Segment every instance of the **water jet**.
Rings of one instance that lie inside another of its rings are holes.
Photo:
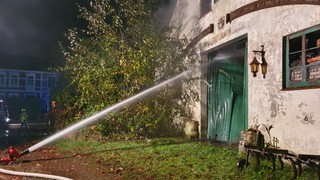
[[[125,106],[132,104],[148,95],[161,89],[173,82],[180,79],[185,77],[191,73],[195,69],[190,69],[192,70],[185,71],[176,76],[172,78],[162,82],[133,96],[126,99],[103,110],[78,122],[62,130],[35,144],[27,149],[26,149],[19,155],[21,156],[25,155],[39,148],[48,144],[65,136],[66,135],[71,133],[79,129],[89,125],[93,123],[102,117],[107,115],[112,112],[118,111],[119,110]]]

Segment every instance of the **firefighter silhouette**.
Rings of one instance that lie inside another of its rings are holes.
[[[21,125],[20,128],[21,129],[24,127],[26,127],[27,130],[30,130],[29,126],[27,120],[28,122],[28,115],[26,109],[22,108],[20,114]]]

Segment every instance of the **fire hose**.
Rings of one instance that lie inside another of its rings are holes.
[[[18,176],[33,177],[45,178],[49,179],[64,180],[72,180],[72,179],[60,176],[53,175],[49,174],[36,173],[24,172],[8,170],[0,168],[0,173],[4,173],[5,174]],[[9,148],[8,154],[9,152],[9,157],[7,158],[1,158],[0,160],[1,164],[8,164],[14,161],[22,155],[24,155],[24,153],[19,154],[11,145]]]
[[[0,162],[3,163],[8,163],[21,156],[29,153],[64,136],[80,128],[88,125],[99,119],[104,116],[110,113],[118,110],[125,106],[126,106],[133,103],[146,96],[181,78],[191,75],[196,68],[200,68],[202,67],[197,67],[192,69],[191,69],[179,74],[172,78],[162,82],[133,96],[126,99],[93,115],[74,124],[66,128],[59,132],[54,134],[32,146],[25,150],[21,153],[20,154],[14,150],[9,151],[9,158],[1,158]]]

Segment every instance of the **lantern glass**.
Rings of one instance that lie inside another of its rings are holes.
[[[254,57],[251,63],[249,64],[251,68],[251,72],[252,72],[254,77],[256,77],[256,73],[259,71],[259,67],[260,63],[258,61],[255,56]]]
[[[263,57],[262,59],[261,67],[263,76],[264,79],[266,77],[267,69],[268,64],[267,63]]]

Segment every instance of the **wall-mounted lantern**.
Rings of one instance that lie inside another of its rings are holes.
[[[256,77],[256,75],[259,70],[259,65],[261,65],[261,66],[263,77],[264,78],[266,77],[267,69],[268,64],[267,63],[265,59],[265,56],[264,45],[261,46],[262,49],[259,51],[255,50],[253,51],[254,55],[254,57],[251,63],[249,64],[251,68],[251,72],[253,73],[253,77]],[[256,55],[262,56],[261,57],[261,59],[262,63],[260,64],[261,63],[257,60]]]

